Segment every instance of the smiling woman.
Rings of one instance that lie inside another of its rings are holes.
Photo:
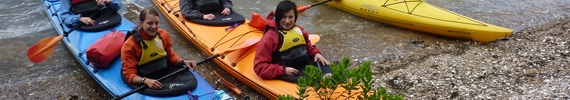
[[[180,57],[172,50],[172,41],[169,35],[166,31],[159,28],[159,15],[155,8],[149,7],[142,10],[140,14],[140,23],[137,28],[129,32],[126,39],[121,50],[122,70],[122,78],[131,88],[136,89],[142,86],[150,87],[140,91],[141,94],[156,96],[176,96],[186,94],[188,90],[194,90],[197,86],[197,80],[195,76],[188,71],[184,71],[179,73],[173,73],[178,69],[182,68],[183,64],[192,69],[196,68],[196,62],[192,60],[187,60]],[[158,81],[158,79],[171,73],[176,74],[176,77],[169,77],[163,81]],[[174,86],[178,86],[175,88],[171,88]]]

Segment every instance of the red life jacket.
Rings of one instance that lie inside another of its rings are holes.
[[[88,1],[90,0],[71,0],[70,3],[72,5],[84,2]]]

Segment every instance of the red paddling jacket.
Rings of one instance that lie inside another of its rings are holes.
[[[258,43],[257,46],[256,55],[254,61],[254,70],[258,76],[264,79],[273,79],[282,76],[286,75],[285,72],[285,66],[279,61],[275,61],[274,53],[282,51],[284,50],[279,50],[282,46],[282,44],[289,44],[287,43],[282,43],[279,38],[281,33],[278,34],[276,30],[277,26],[273,17],[274,12],[270,12],[266,19],[267,27],[269,27],[267,31]],[[311,44],[310,40],[308,38],[308,33],[300,26],[296,25],[301,31],[305,41],[304,45],[306,49],[306,53],[310,58],[314,58],[315,55],[321,51]],[[288,29],[283,31],[289,31]],[[293,66],[288,66],[291,67]]]

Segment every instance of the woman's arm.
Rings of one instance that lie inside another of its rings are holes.
[[[180,2],[179,3],[182,15],[185,19],[192,19],[196,18],[200,19],[204,16],[203,15],[198,9],[197,10],[194,4],[195,0],[180,0]]]
[[[264,35],[260,41],[258,42],[256,51],[256,55],[254,59],[254,70],[258,76],[262,78],[263,79],[273,79],[285,75],[285,67],[275,63],[271,61],[273,61],[273,53],[277,48],[278,43],[277,34],[273,31],[271,30],[264,34]]]
[[[62,23],[65,25],[70,27],[79,25],[80,24],[81,24],[80,20],[79,20],[81,15],[79,14],[75,14],[72,12],[71,11],[71,7],[70,0],[60,0],[60,4],[59,15],[60,19],[62,19]]]
[[[226,8],[230,9],[231,11],[233,7],[233,4],[231,0],[221,0],[225,2],[223,2],[223,7]],[[223,9],[223,8],[222,7],[222,9]]]
[[[117,11],[121,8],[122,4],[120,1],[121,0],[110,0],[110,4],[106,6],[109,7],[111,10],[116,11]]]
[[[122,47],[120,57],[121,55],[122,65],[122,73],[125,77],[127,79],[127,83],[136,84],[141,83],[138,81],[134,81],[132,80],[140,79],[137,74],[137,70],[136,66],[138,62],[137,52],[135,51],[135,47],[136,43],[134,43],[134,39],[131,38],[126,41],[125,42]]]

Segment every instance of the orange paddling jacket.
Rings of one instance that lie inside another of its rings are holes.
[[[132,83],[132,78],[137,75],[137,66],[141,57],[142,53],[142,46],[135,40],[133,36],[130,36],[124,43],[121,50],[122,70],[123,70],[122,74],[124,75],[127,80],[128,83]],[[160,29],[158,31],[158,35],[160,35],[160,39],[161,39],[164,50],[167,53],[168,65],[175,65],[177,60],[181,58],[173,51],[172,46],[172,41],[167,31]],[[150,40],[155,38],[157,36],[150,36],[146,33],[143,31],[139,31],[139,33],[143,40]]]

